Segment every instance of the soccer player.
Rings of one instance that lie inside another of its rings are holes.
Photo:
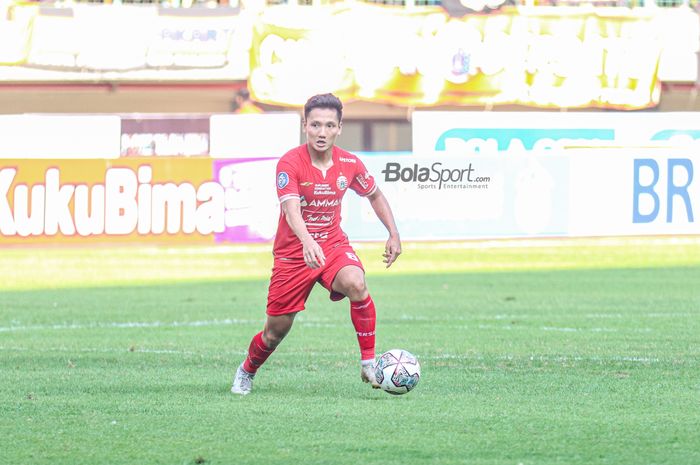
[[[312,96],[305,104],[303,126],[307,139],[306,143],[287,152],[278,162],[276,174],[280,211],[279,223],[273,247],[274,263],[268,292],[267,315],[263,330],[254,336],[249,346],[247,356],[236,371],[231,392],[244,395],[251,393],[253,379],[257,371],[277,347],[290,330],[297,313],[305,309],[305,303],[312,289],[317,282],[328,290],[333,302],[349,297],[351,319],[356,331],[361,357],[361,379],[375,388],[379,387],[374,375],[376,310],[366,284],[363,266],[341,228],[341,201],[348,188],[368,199],[376,215],[388,230],[389,235],[383,256],[387,267],[391,266],[401,253],[401,242],[391,209],[386,199],[359,158],[334,144],[342,129],[342,102],[331,93]]]

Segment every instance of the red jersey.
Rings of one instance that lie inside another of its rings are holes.
[[[312,165],[308,147],[304,144],[287,152],[277,163],[277,193],[281,203],[290,198],[300,199],[302,217],[310,234],[321,246],[325,251],[339,243],[347,242],[347,237],[340,227],[342,198],[349,187],[362,197],[372,194],[377,188],[375,181],[359,158],[344,150],[334,146],[332,155],[333,163],[324,175],[322,171]],[[300,241],[289,226],[284,215],[281,211],[273,249],[274,256],[278,257],[303,259],[303,249]]]

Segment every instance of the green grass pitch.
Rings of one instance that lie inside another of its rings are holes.
[[[332,303],[319,285],[288,337],[258,374],[252,395],[242,398],[229,393],[231,378],[252,336],[261,329],[271,259],[270,246],[65,248],[9,248],[0,251],[0,464],[314,464],[623,465],[700,464],[700,238],[683,237],[404,244],[404,254],[389,271],[381,267],[382,244],[359,244],[357,250],[367,268],[369,286],[378,308],[378,352],[403,347],[420,357],[423,376],[417,388],[404,397],[371,390],[359,379],[359,353],[346,302]]]

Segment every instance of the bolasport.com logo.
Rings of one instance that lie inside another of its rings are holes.
[[[417,183],[418,189],[433,189],[437,190],[446,189],[487,189],[491,180],[490,176],[478,176],[471,162],[465,167],[451,168],[444,167],[442,162],[435,162],[428,166],[423,166],[416,163],[406,166],[396,162],[389,162],[381,172],[384,176],[384,182],[394,182]]]

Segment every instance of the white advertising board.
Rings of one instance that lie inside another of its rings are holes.
[[[562,154],[529,154],[507,157],[482,156],[454,157],[444,155],[393,157],[366,157],[364,161],[392,205],[402,237],[407,240],[441,240],[477,238],[700,234],[700,179],[696,174],[700,169],[700,150],[690,148],[602,149],[601,148],[568,150]],[[384,240],[387,232],[374,216],[367,201],[346,195],[344,228],[351,238],[363,240]]]
[[[154,3],[147,5],[101,5],[77,3],[55,7],[43,4],[40,8],[33,4],[14,5],[10,21],[0,21],[0,63],[13,66],[0,66],[0,78],[16,81],[78,81],[85,82],[108,81],[209,81],[246,79],[249,73],[248,54],[252,24],[250,19],[245,19],[238,8],[162,8]]]
[[[427,156],[363,156],[363,161],[390,202],[403,240],[446,240],[504,238],[700,234],[700,177],[700,151],[693,149],[588,149],[558,154],[527,154],[519,156],[491,156],[451,157],[441,153]],[[109,160],[43,160],[9,159],[0,164],[0,239],[13,243],[32,241],[41,243],[108,239],[118,241],[257,242],[269,241],[274,236],[279,210],[275,189],[276,158],[211,159],[202,157],[172,157],[126,158],[116,162]],[[352,240],[386,240],[387,232],[365,199],[351,193],[345,196],[343,207],[343,228]]]
[[[683,145],[700,144],[700,112],[640,113],[618,113],[602,112],[580,113],[552,112],[428,112],[418,111],[412,115],[413,149],[415,154],[438,152],[444,152],[461,155],[490,154],[514,154],[526,151],[558,150],[568,146],[646,146],[671,143]]]
[[[301,116],[296,112],[281,112],[277,113],[253,114],[229,114],[213,115],[210,120],[210,157],[219,158],[280,157],[289,150],[301,143]]]
[[[569,159],[562,156],[493,157],[489,156],[463,157],[447,157],[438,154],[434,156],[376,157],[365,157],[364,162],[391,204],[402,238],[409,240],[439,240],[477,238],[530,236],[561,236],[567,233]],[[386,238],[386,231],[374,215],[368,201],[348,194],[344,215],[344,229],[351,238],[363,240],[378,240]]]
[[[700,234],[700,178],[696,175],[700,170],[700,150],[694,149],[655,148],[657,149],[644,149],[575,150],[569,154],[571,175],[569,236],[646,235],[683,234]]]
[[[118,115],[71,115],[25,114],[23,115],[0,115],[0,139],[2,147],[0,158],[118,158],[120,154],[121,121]]]

